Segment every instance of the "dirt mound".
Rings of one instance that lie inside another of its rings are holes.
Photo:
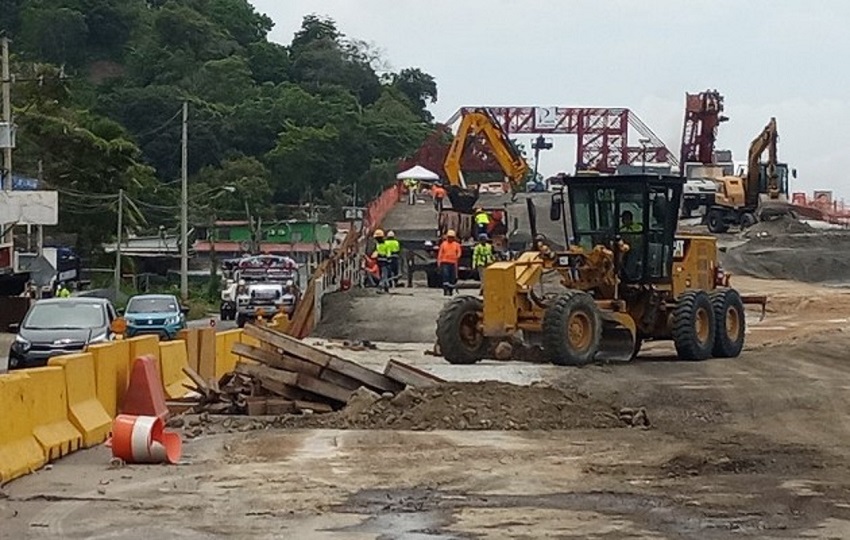
[[[626,424],[618,410],[580,394],[569,395],[559,389],[542,385],[522,386],[493,381],[470,383],[449,383],[422,389],[408,388],[391,399],[361,392],[346,408],[336,413],[286,419],[286,427],[426,430],[548,430],[590,428],[613,428]]]
[[[816,229],[805,223],[786,215],[782,215],[768,221],[763,221],[759,222],[745,230],[742,234],[743,237],[748,238],[783,235],[815,232]]]
[[[811,283],[824,282],[835,283],[850,282],[850,233],[844,232],[770,233],[766,230],[752,231],[761,225],[769,225],[758,223],[748,231],[749,240],[744,244],[728,249],[722,258],[723,265],[732,272],[765,279],[787,279]],[[782,227],[781,223],[773,227]],[[805,228],[809,226],[801,223]]]

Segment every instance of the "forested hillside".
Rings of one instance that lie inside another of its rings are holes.
[[[199,215],[243,216],[246,200],[253,212],[285,218],[283,205],[310,201],[348,204],[355,181],[361,197],[372,195],[393,178],[396,160],[412,152],[430,131],[431,117],[425,107],[438,96],[434,78],[416,68],[381,72],[383,62],[372,46],[344,35],[333,21],[308,14],[289,45],[272,44],[266,37],[274,23],[245,0],[4,0],[0,24],[12,39],[15,113],[19,131],[14,163],[17,173],[35,177],[40,159],[46,184],[62,191],[61,230],[78,233],[80,247],[91,247],[110,236],[115,224],[114,196],[122,187],[137,204],[129,224],[143,229],[175,225],[181,161],[181,109],[184,99],[190,102],[189,141],[189,170],[192,195],[202,200],[192,211]],[[209,196],[214,187],[236,186],[234,194]]]

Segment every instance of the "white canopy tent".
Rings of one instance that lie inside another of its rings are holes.
[[[401,172],[396,175],[397,180],[405,180],[409,179],[416,180],[435,181],[440,179],[439,175],[421,166],[417,165],[416,166]]]

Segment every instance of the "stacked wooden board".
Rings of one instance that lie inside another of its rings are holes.
[[[268,327],[247,324],[244,330],[245,334],[255,339],[259,346],[237,343],[233,345],[232,352],[241,357],[233,373],[226,374],[217,385],[205,384],[191,376],[201,399],[196,409],[219,414],[279,414],[309,411],[316,413],[329,412],[344,407],[356,390],[363,387],[380,394],[394,394],[409,386],[431,386],[445,381],[423,371],[392,359],[382,373],[335,355]]]

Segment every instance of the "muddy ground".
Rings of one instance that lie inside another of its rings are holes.
[[[378,350],[352,351],[329,339],[311,339],[340,354],[377,367],[393,356],[455,381],[496,380],[525,385],[523,390],[499,383],[454,386],[440,397],[423,392],[417,417],[396,427],[385,420],[365,422],[356,414],[352,426],[372,429],[287,429],[285,419],[252,420],[246,423],[211,420],[218,433],[187,440],[181,465],[109,467],[109,451],[102,447],[72,455],[44,470],[3,487],[0,497],[0,538],[327,538],[332,539],[415,538],[850,538],[850,330],[850,292],[809,284],[734,277],[741,290],[771,294],[770,308],[764,321],[750,311],[747,349],[739,359],[689,363],[674,361],[669,344],[652,344],[635,363],[571,369],[545,365],[487,362],[471,366],[451,366],[425,352],[432,342],[378,343]],[[432,326],[441,298],[418,288],[410,315],[393,317],[385,297],[362,297],[358,309],[384,317],[383,332],[411,324],[424,336]],[[624,407],[645,410],[651,426],[629,427],[607,415]],[[480,419],[500,420],[488,429],[480,430]]]

